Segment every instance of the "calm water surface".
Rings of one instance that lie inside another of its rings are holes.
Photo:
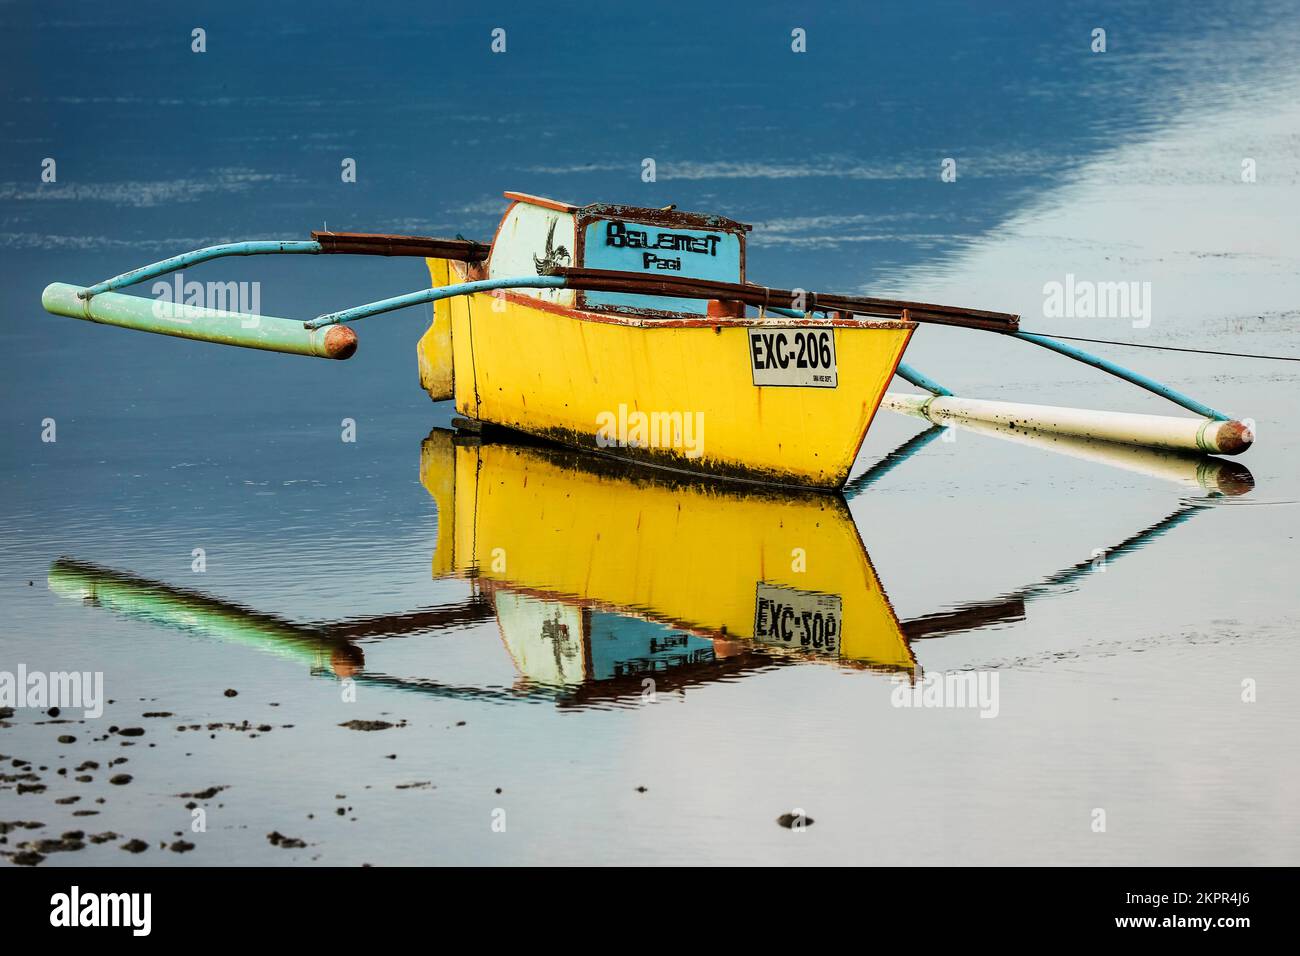
[[[1300,455],[1296,365],[1114,348],[1105,352],[1258,425],[1259,444],[1235,466],[1035,445],[967,429],[906,445],[924,426],[882,411],[862,450],[848,502],[667,481],[535,447],[451,442],[451,411],[419,393],[413,350],[428,317],[415,310],[362,324],[357,358],[332,364],[135,335],[45,315],[38,297],[47,281],[89,282],[172,252],[238,237],[297,238],[318,227],[490,237],[507,188],[566,198],[702,208],[756,223],[748,270],[758,282],[892,294],[1021,312],[1027,329],[1163,345],[1300,355],[1300,116],[1299,21],[1287,5],[1135,5],[1079,16],[1027,5],[826,11],[795,25],[782,5],[709,9],[696,26],[606,12],[495,10],[490,17],[334,8],[292,18],[250,7],[208,16],[209,53],[189,53],[190,18],[164,6],[128,30],[91,4],[55,17],[23,3],[0,7],[6,68],[0,172],[0,389],[0,670],[102,670],[110,703],[101,721],[59,724],[22,709],[0,731],[3,773],[36,772],[43,793],[0,781],[0,818],[46,824],[9,842],[81,829],[123,837],[40,864],[692,862],[1037,863],[1296,863],[1300,856],[1295,566]],[[958,393],[1160,413],[1157,399],[1024,345],[927,327],[908,359]],[[265,313],[305,316],[423,286],[417,261],[264,260],[210,264],[201,278],[260,281]],[[836,651],[796,653],[750,637],[764,585],[839,595],[846,627]],[[1152,282],[1152,322],[1042,318],[1042,285],[1065,277]],[[899,681],[966,669],[998,675],[998,712],[893,707]],[[192,833],[188,794],[209,789],[206,833]],[[816,823],[792,833],[774,820],[797,807]],[[509,29],[509,53],[486,53],[497,20]],[[1109,53],[1088,54],[1089,30],[1108,27]],[[808,29],[809,54],[787,52],[793,25]],[[197,846],[183,856],[159,848],[180,833]],[[956,156],[959,181],[939,183],[938,163]],[[45,156],[58,159],[58,184],[38,182]],[[338,181],[345,156],[358,159],[358,183]],[[355,719],[396,725],[368,733],[339,726]],[[116,848],[130,836],[153,844],[137,857]],[[639,181],[645,156],[659,161],[658,183]],[[785,572],[793,547],[806,552],[807,570]],[[1256,159],[1258,182],[1240,182],[1242,158]],[[356,420],[357,442],[340,441],[341,419]],[[57,421],[57,443],[40,441],[44,418]],[[272,831],[305,841],[303,848],[272,845]]]

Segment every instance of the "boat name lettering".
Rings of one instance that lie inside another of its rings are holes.
[[[642,253],[643,269],[647,270],[654,269],[665,271],[680,271],[682,267],[680,257],[676,258],[664,258],[650,252]]]
[[[682,233],[659,232],[652,241],[647,231],[630,229],[625,222],[609,221],[606,230],[606,245],[615,248],[648,249],[685,252],[716,256],[721,237],[715,234],[697,235]]]

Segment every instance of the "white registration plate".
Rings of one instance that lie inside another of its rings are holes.
[[[794,589],[760,582],[757,586],[754,631],[754,638],[762,643],[828,654],[837,654],[840,645],[842,616],[842,598],[838,595]]]
[[[750,327],[749,331],[749,350],[753,385],[761,386],[837,388],[837,373],[834,334],[832,328],[800,327]]]

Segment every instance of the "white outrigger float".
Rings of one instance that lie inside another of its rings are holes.
[[[1239,454],[1255,440],[1251,426],[1134,371],[1044,335],[1021,331],[1016,315],[891,299],[770,288],[748,281],[745,252],[749,226],[720,216],[601,203],[579,206],[519,193],[505,193],[509,203],[492,242],[362,233],[313,232],[311,240],[233,242],[176,256],[84,288],[55,282],[42,295],[51,313],[122,327],[225,344],[335,359],[348,359],[358,346],[351,322],[415,305],[435,303],[433,323],[417,345],[421,385],[434,401],[451,400],[469,430],[496,426],[611,456],[698,474],[820,489],[842,488],[879,406],[936,422],[982,422],[1019,430],[1205,454]],[[429,288],[303,321],[218,311],[124,295],[116,291],[213,258],[264,254],[355,254],[424,257],[432,280]],[[1103,370],[1180,405],[1196,417],[1144,415],[959,398],[901,360],[913,333],[923,324],[951,325],[1015,338]],[[886,393],[895,374],[928,393],[924,396]],[[707,426],[708,440],[682,440],[693,420]]]

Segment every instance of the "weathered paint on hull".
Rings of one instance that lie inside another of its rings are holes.
[[[842,497],[743,489],[697,479],[682,481],[556,449],[490,443],[454,444],[449,432],[439,430],[430,435],[422,448],[421,481],[436,501],[439,528],[433,575],[471,577],[485,590],[503,589],[572,605],[610,609],[662,622],[717,640],[754,640],[886,670],[914,670],[915,662]],[[756,631],[759,589],[811,593],[838,599],[841,609],[836,646],[830,650],[782,643]]]
[[[438,398],[439,369],[454,368],[454,404],[462,415],[579,447],[690,472],[828,489],[843,486],[861,443],[915,327],[913,323],[851,321],[833,325],[838,377],[837,388],[757,387],[753,384],[747,330],[756,320],[721,318],[686,321],[628,319],[568,310],[519,294],[465,296],[436,303],[434,325],[419,345],[422,377],[432,397]],[[643,447],[600,443],[601,425],[637,414],[678,414],[700,428],[676,440]],[[447,282],[442,260],[429,260],[434,283]],[[442,327],[451,327],[449,364]]]

